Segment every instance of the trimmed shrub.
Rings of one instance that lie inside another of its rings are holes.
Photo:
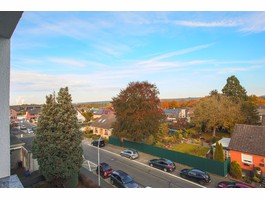
[[[230,170],[229,172],[231,176],[237,179],[242,179],[242,169],[237,161],[232,161],[231,163]]]

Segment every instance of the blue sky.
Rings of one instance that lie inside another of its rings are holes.
[[[229,76],[235,75],[246,89],[249,95],[254,94],[258,96],[265,95],[265,12],[150,12],[124,12],[120,11],[114,12],[24,12],[22,17],[13,35],[11,45],[11,85],[10,104],[33,103],[44,103],[46,95],[56,92],[62,87],[68,86],[74,102],[81,102],[110,100],[114,97],[132,81],[147,81],[156,85],[160,92],[160,98],[202,97],[208,95],[211,90],[216,89],[220,92]]]

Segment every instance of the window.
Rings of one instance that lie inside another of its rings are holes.
[[[242,162],[248,164],[253,164],[253,160],[251,155],[241,154]]]

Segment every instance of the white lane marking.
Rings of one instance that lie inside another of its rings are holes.
[[[170,173],[165,172],[159,169],[158,169],[151,167],[150,166],[140,162],[136,160],[129,160],[132,161],[137,162],[139,164],[143,165],[143,166],[151,168],[156,170],[157,171],[161,172],[165,174],[171,175],[171,176],[182,180],[195,185],[203,188],[208,188],[206,187],[193,182],[180,177],[172,174]],[[101,148],[99,149],[104,151],[120,157],[123,157],[121,156],[120,155],[110,151],[109,151]],[[91,145],[87,145],[95,148],[99,148]]]

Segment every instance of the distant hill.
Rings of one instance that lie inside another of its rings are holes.
[[[171,101],[176,100],[177,101],[186,100],[184,101],[197,100],[203,98],[201,97],[189,97],[187,98],[176,98],[162,99],[159,100],[163,101]]]
[[[76,105],[80,105],[93,104],[107,104],[111,102],[112,101],[94,101],[90,102],[84,102],[72,103]]]
[[[179,101],[183,100],[187,101],[192,100],[197,100],[201,98],[202,97],[190,97],[186,98],[174,98],[162,99],[159,100],[163,101],[170,101],[174,100]],[[91,102],[82,102],[74,103],[75,105],[79,105],[94,104],[107,104],[111,102],[112,101],[93,101]]]
[[[263,96],[258,96],[261,98],[265,98],[265,95],[261,95]]]

